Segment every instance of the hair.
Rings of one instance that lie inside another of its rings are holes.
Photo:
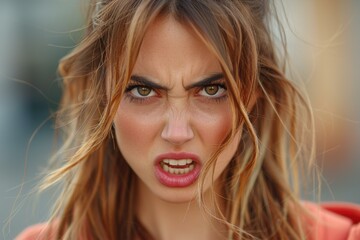
[[[58,220],[58,239],[78,239],[80,235],[92,239],[133,239],[141,229],[134,215],[134,188],[136,176],[121,154],[113,139],[114,133],[112,122],[131,75],[146,30],[153,20],[160,16],[171,16],[179,22],[190,26],[208,49],[217,57],[226,79],[232,113],[232,130],[203,168],[198,183],[198,203],[206,210],[203,194],[204,179],[213,172],[219,154],[242,128],[243,133],[237,151],[221,176],[222,191],[221,195],[225,205],[225,211],[218,210],[216,215],[208,214],[227,226],[229,239],[304,239],[306,234],[300,218],[302,209],[299,197],[299,179],[303,168],[313,157],[313,143],[306,144],[308,129],[312,129],[312,114],[304,94],[285,75],[281,60],[285,57],[277,55],[271,19],[277,19],[270,11],[274,9],[268,0],[108,0],[103,2],[95,11],[96,1],[91,1],[86,33],[79,45],[60,62],[59,69],[64,85],[63,95],[56,118],[56,124],[64,137],[62,148],[53,158],[59,166],[45,177],[42,190],[60,182],[62,190],[52,216]],[[254,106],[249,108],[251,100],[256,95]]]

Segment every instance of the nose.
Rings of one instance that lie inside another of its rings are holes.
[[[189,114],[185,112],[171,111],[167,116],[166,123],[162,131],[161,136],[164,140],[174,145],[181,145],[189,141],[194,138],[194,133],[191,127]]]

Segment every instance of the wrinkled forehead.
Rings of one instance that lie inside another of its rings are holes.
[[[183,85],[187,85],[204,77],[221,71],[220,63],[214,54],[207,48],[203,42],[188,24],[179,22],[174,18],[170,16],[157,18],[150,24],[145,33],[133,71],[134,74],[150,77],[164,84],[171,85],[180,81]]]

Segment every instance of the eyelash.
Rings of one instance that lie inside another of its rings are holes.
[[[218,97],[206,97],[206,99],[207,101],[219,103],[223,101],[224,100],[226,100],[228,96],[226,92],[227,90],[226,84],[224,83],[218,82],[220,83],[215,83],[204,86],[198,89],[200,89],[200,90],[196,92],[199,92],[207,87],[214,86],[216,86],[220,88],[220,89],[224,89],[225,93]]]
[[[146,103],[144,102],[149,101],[149,97],[145,97],[141,98],[142,97],[136,97],[134,96],[130,93],[133,89],[143,87],[148,88],[152,91],[154,91],[156,92],[153,88],[145,85],[137,84],[133,84],[135,85],[130,85],[126,88],[125,93],[125,97],[129,99],[131,103],[132,102],[141,103]]]
[[[125,91],[125,97],[129,99],[131,103],[132,102],[141,103],[145,103],[148,101],[150,101],[150,97],[136,97],[134,96],[130,93],[133,89],[143,87],[148,88],[152,91],[157,92],[156,90],[149,86],[140,84],[134,84],[128,86]],[[226,94],[221,95],[223,96],[217,97],[205,97],[206,99],[206,101],[219,103],[226,99],[227,99],[228,95]],[[214,83],[201,87],[200,86],[196,92],[198,93],[205,88],[211,86],[217,86],[226,91],[227,91],[227,88],[225,84],[223,83]]]

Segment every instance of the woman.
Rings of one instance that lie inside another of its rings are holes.
[[[311,111],[302,93],[284,76],[269,28],[271,22],[269,1],[245,0],[109,0],[92,4],[87,34],[76,49],[61,61],[59,69],[64,81],[64,92],[56,123],[64,130],[65,140],[63,147],[55,159],[63,164],[48,174],[42,189],[61,182],[63,191],[58,200],[53,217],[48,224],[33,227],[21,234],[17,239],[276,239],[329,239],[334,236],[338,239],[355,239],[359,237],[360,227],[352,223],[358,221],[355,211],[360,211],[356,206],[343,206],[344,211],[336,207],[334,211],[349,212],[354,221],[335,215],[312,204],[299,202],[297,177],[311,164],[314,149],[307,136],[312,134]],[[336,223],[337,230],[329,223]]]

